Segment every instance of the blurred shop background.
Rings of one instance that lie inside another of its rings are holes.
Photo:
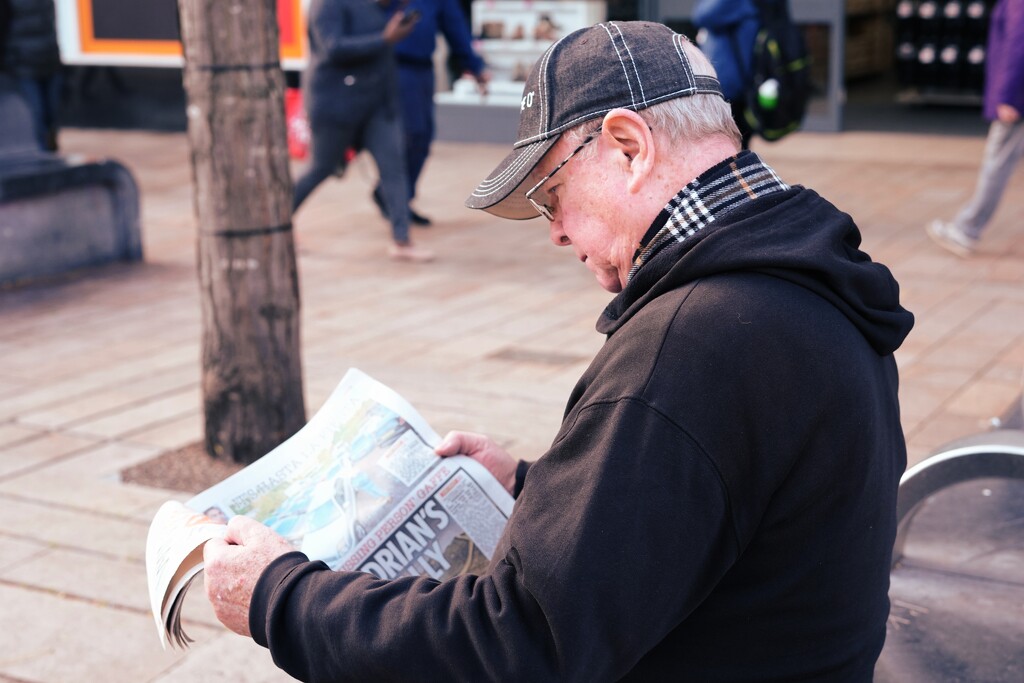
[[[816,131],[864,130],[984,136],[987,127],[980,114],[988,20],[994,0],[789,0],[794,19],[803,27],[812,56],[816,92],[804,129]],[[138,128],[157,130],[185,130],[185,119],[176,0],[57,0],[59,34],[66,71],[62,125],[71,127]],[[523,80],[537,57],[555,40],[573,30],[607,19],[647,19],[663,22],[693,38],[695,31],[689,20],[695,0],[461,0],[478,48],[494,75],[488,96],[479,96],[473,81],[450,72],[442,39],[435,54],[439,139],[472,142],[510,142],[515,134]],[[296,84],[305,62],[304,0],[278,0],[282,63],[291,84]]]

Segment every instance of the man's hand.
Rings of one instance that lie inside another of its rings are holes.
[[[402,40],[410,34],[418,20],[418,13],[413,13],[409,14],[400,11],[392,15],[388,21],[383,31],[383,39],[393,46]]]
[[[491,74],[489,70],[484,70],[477,74],[473,74],[473,78],[475,79],[477,85],[477,89],[480,94],[484,96],[488,94],[488,84],[491,79]]]
[[[212,539],[206,543],[204,550],[206,593],[218,619],[231,630],[243,636],[250,636],[249,621],[249,608],[255,586],[262,572],[274,559],[294,549],[285,539],[266,526],[245,516],[235,516],[228,522],[226,536],[222,539]]]
[[[1017,122],[1020,118],[1020,113],[1014,106],[1007,104],[998,104],[996,110],[998,120],[1006,124],[1012,124]]]
[[[511,495],[514,491],[517,462],[512,456],[488,437],[480,434],[467,432],[451,431],[444,438],[435,450],[439,456],[466,455],[481,463],[504,487]]]

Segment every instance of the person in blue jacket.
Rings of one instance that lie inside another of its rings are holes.
[[[312,164],[296,182],[292,210],[297,209],[320,183],[344,167],[346,150],[363,147],[374,157],[381,179],[381,193],[392,228],[393,243],[389,248],[389,256],[400,261],[426,262],[434,258],[434,252],[412,244],[409,234],[408,201],[394,46],[409,34],[415,22],[394,0],[312,0],[308,16],[309,58],[303,84],[312,142]]]
[[[1024,0],[1000,0],[992,11],[989,29],[984,100],[984,115],[991,122],[974,195],[951,222],[934,219],[927,227],[928,234],[939,246],[961,257],[968,257],[975,252],[982,233],[994,214],[1017,163],[1024,154],[1024,125],[1020,116],[1024,110]]]
[[[745,107],[745,91],[751,68],[754,42],[760,26],[759,10],[756,0],[698,0],[693,10],[692,21],[699,30],[697,42],[716,70],[724,96],[729,102],[742,139],[742,149],[748,149],[753,132],[744,115]]]
[[[410,201],[415,197],[417,183],[426,162],[435,133],[435,109],[434,105],[435,79],[433,56],[437,35],[441,34],[447,42],[450,53],[459,69],[472,74],[482,92],[486,92],[486,84],[489,78],[484,62],[471,46],[471,32],[458,0],[410,0],[404,11],[408,14],[417,13],[419,18],[411,33],[395,46],[400,88],[400,99],[405,141],[405,162],[408,179]],[[410,208],[410,219],[413,224],[425,226],[430,224],[430,220]],[[374,191],[374,199],[383,213],[387,213],[378,188]]]

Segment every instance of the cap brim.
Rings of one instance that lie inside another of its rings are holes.
[[[546,153],[559,139],[559,134],[538,142],[516,148],[498,165],[486,179],[482,181],[466,200],[465,205],[470,208],[484,210],[502,218],[523,220],[536,217],[540,215],[524,196],[529,187],[522,187],[525,181],[537,164]]]

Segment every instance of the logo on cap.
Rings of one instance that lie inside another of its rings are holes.
[[[527,108],[532,108],[535,94],[535,91],[532,90],[524,96],[521,101],[521,111],[523,111]]]

